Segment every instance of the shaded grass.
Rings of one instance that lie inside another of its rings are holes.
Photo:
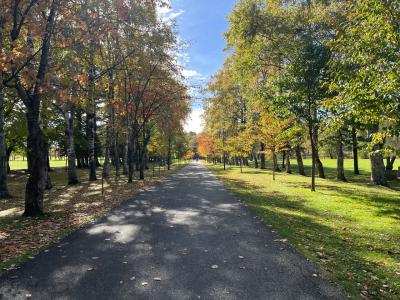
[[[391,188],[368,185],[369,174],[367,161],[362,161],[362,176],[354,176],[348,171],[349,184],[333,180],[335,173],[331,161],[325,161],[328,180],[317,179],[317,192],[309,191],[310,177],[278,173],[276,182],[272,180],[271,171],[246,168],[241,175],[239,167],[230,167],[225,173],[221,167],[209,165],[212,171],[242,200],[255,210],[299,251],[319,266],[326,277],[340,285],[354,298],[367,297],[378,299],[400,299],[400,203],[399,182],[391,182]]]
[[[27,176],[24,172],[15,171],[9,178],[9,188],[13,198],[0,201],[0,272],[13,268],[73,231],[93,221],[98,217],[127,200],[146,186],[153,184],[163,177],[187,164],[183,162],[176,162],[168,172],[165,168],[155,168],[154,178],[152,168],[146,171],[146,181],[135,180],[132,184],[127,184],[127,177],[122,175],[116,178],[112,173],[109,179],[104,181],[104,194],[102,194],[101,169],[96,170],[99,179],[95,182],[88,182],[88,170],[78,170],[79,184],[67,187],[67,175],[64,168],[56,168],[50,174],[53,185],[53,190],[46,192],[44,203],[45,215],[37,218],[25,218],[21,216],[24,208],[24,193]]]

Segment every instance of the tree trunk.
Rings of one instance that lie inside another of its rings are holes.
[[[145,153],[147,150],[148,143],[150,139],[150,131],[147,127],[146,129],[146,119],[143,123],[142,130],[143,130],[143,134],[142,138],[143,138],[141,150],[139,147],[139,165],[140,171],[139,169],[140,174],[139,176],[140,180],[144,180],[145,178],[145,164],[144,160],[145,156]]]
[[[93,112],[87,112],[88,135],[89,155],[89,181],[95,181],[97,180],[96,169],[97,168],[95,156],[95,125],[94,127],[95,120],[95,116]]]
[[[5,124],[4,107],[4,96],[3,89],[4,91],[3,78],[3,73],[4,72],[0,71],[0,198],[4,198],[9,197],[8,186],[7,184],[8,164],[6,145],[4,128]],[[5,28],[4,29],[5,23],[5,18],[3,14],[0,17],[0,50],[3,50],[3,35]]]
[[[354,169],[354,173],[355,175],[359,175],[360,173],[359,169],[358,156],[358,142],[357,138],[356,129],[354,125],[353,124],[351,133],[352,135],[352,143],[353,157]]]
[[[48,145],[46,150],[47,158],[47,164],[46,162],[47,168],[47,175],[45,189],[47,190],[51,190],[53,187],[50,175],[50,171],[51,172],[53,171],[50,166],[49,151]],[[46,144],[47,146],[47,141]]]
[[[78,183],[78,180],[76,170],[76,165],[75,161],[76,159],[74,145],[74,111],[73,107],[72,107],[64,112],[65,132],[65,138],[68,161],[68,184],[73,185]]]
[[[107,125],[106,130],[105,152],[104,159],[103,169],[102,174],[103,178],[109,178],[110,172],[110,158],[111,140],[112,140],[111,135],[111,129],[109,125]]]
[[[391,156],[393,157],[387,157],[386,160],[386,170],[388,171],[392,171],[394,166],[394,163],[396,159],[396,156]]]
[[[318,174],[320,178],[325,178],[324,168],[319,156],[319,147],[318,145],[319,141],[318,126],[314,125],[313,135],[314,143],[315,161]]]
[[[94,121],[95,127],[95,161],[96,169],[101,166],[99,159],[99,157],[101,154],[101,143],[98,134],[97,129],[97,125],[96,114],[95,117],[95,123]]]
[[[137,138],[137,144],[135,150],[135,159],[134,161],[135,165],[135,169],[136,171],[140,171],[140,146]]]
[[[128,183],[132,183],[135,169],[134,165],[136,149],[136,140],[134,136],[134,134],[136,133],[132,132],[132,140],[129,144],[129,148],[128,149],[129,153],[128,158]]]
[[[334,159],[334,156],[331,149],[329,147],[328,152],[328,154],[330,159]]]
[[[130,125],[127,116],[127,130],[128,132],[126,133],[123,148],[123,173],[124,175],[128,174],[129,170],[129,160],[128,156],[129,154],[129,140],[130,142],[129,129]]]
[[[103,178],[109,178],[110,161],[110,157],[112,138],[112,128],[114,124],[113,119],[113,114],[112,109],[113,111],[113,105],[115,85],[114,74],[113,70],[110,70],[108,74],[108,98],[107,109],[108,113],[109,121],[106,126],[106,131],[105,152],[103,170],[102,174]]]
[[[286,167],[285,163],[286,159],[286,151],[283,151],[282,154],[282,169],[285,169]]]
[[[313,127],[314,127],[312,123],[310,121],[308,126],[310,139],[312,154],[312,163],[311,182],[311,191],[315,191],[315,182],[316,164],[316,150],[314,138]]]
[[[171,159],[172,153],[171,155],[172,149],[172,141],[171,136],[169,133],[168,140],[168,148],[167,159],[168,171],[171,170]]]
[[[43,214],[43,202],[44,190],[46,186],[48,171],[47,165],[48,157],[48,149],[46,141],[41,128],[40,115],[40,111],[42,90],[46,75],[49,56],[51,35],[53,31],[57,6],[57,0],[52,0],[49,15],[47,21],[46,30],[41,43],[41,54],[34,86],[31,91],[27,93],[18,79],[16,83],[16,88],[18,93],[26,107],[26,112],[28,132],[28,136],[27,140],[29,175],[26,186],[25,197],[25,205],[24,216],[34,216]]]
[[[261,167],[260,168],[262,169],[266,169],[266,165],[265,152],[264,154],[265,148],[265,144],[263,143],[261,143],[260,146],[261,149],[260,149],[262,153],[261,152],[260,159],[260,163]]]
[[[288,150],[286,154],[286,173],[291,174],[292,174],[291,164],[290,157],[290,150]]]
[[[278,160],[277,155],[275,151],[272,152],[273,164],[273,171],[275,172],[279,172],[281,171],[278,164]]]
[[[145,174],[144,159],[144,155],[143,151],[144,149],[140,151],[139,158],[139,178],[140,180],[144,180],[145,178]]]
[[[96,181],[97,179],[96,171],[97,167],[96,156],[96,147],[95,143],[96,135],[96,110],[95,87],[95,78],[96,74],[95,65],[95,60],[94,53],[96,45],[95,44],[93,34],[88,15],[85,15],[85,20],[88,27],[88,37],[89,41],[88,48],[88,73],[87,100],[88,102],[86,111],[87,115],[88,135],[89,169],[89,181]],[[85,7],[87,4],[85,2]],[[87,11],[84,12],[87,14]]]
[[[138,160],[137,154],[138,152],[138,145],[139,125],[136,120],[135,120],[131,130],[130,133],[131,136],[129,145],[128,168],[128,182],[132,183],[133,179],[133,175],[135,168],[135,164]]]
[[[120,162],[118,144],[118,133],[117,133],[114,128],[113,133],[113,151],[114,159],[115,173],[117,177],[120,175]]]
[[[14,146],[9,146],[6,151],[7,159],[7,173],[10,174],[11,172],[11,170],[9,162],[11,154],[14,149]]]
[[[40,127],[39,110],[39,106],[36,104],[36,110],[33,104],[28,107],[27,119],[28,127],[28,135],[27,146],[28,150],[27,155],[29,163],[29,177],[26,185],[25,202],[25,207],[24,216],[32,216],[41,215],[43,212],[43,196],[46,185],[48,172],[47,163],[48,156],[47,155],[47,147],[43,133]]]
[[[8,166],[7,151],[6,146],[4,126],[5,125],[4,106],[3,83],[2,76],[0,71],[0,198],[6,198],[10,196],[9,194],[7,182]],[[2,40],[2,38],[0,35],[0,44]],[[2,29],[1,29],[0,33],[1,35]]]
[[[274,182],[276,178],[274,177],[276,177],[275,174],[278,162],[277,161],[277,157],[275,151],[273,151],[272,154],[273,165],[272,170],[273,178]]]
[[[344,157],[343,146],[342,135],[340,131],[339,131],[337,135],[336,149],[337,159],[337,177],[336,175],[337,180],[343,181],[347,181],[345,176],[344,169]]]
[[[307,176],[306,175],[304,168],[303,160],[302,158],[301,149],[299,145],[297,145],[295,149],[296,158],[297,162],[298,170],[299,174],[303,176]]]
[[[252,153],[254,158],[255,168],[258,169],[259,167],[257,156],[254,152]]]
[[[378,185],[383,185],[383,186],[387,185],[387,182],[385,174],[385,168],[381,151],[382,146],[380,144],[377,144],[373,145],[372,153],[370,154],[371,168],[371,184]],[[374,125],[371,131],[371,134],[378,133],[379,131],[379,125]]]
[[[146,147],[145,156],[145,170],[149,170],[150,169],[149,165],[150,161],[148,150]]]
[[[75,154],[76,152],[77,163],[77,167],[78,169],[82,169],[86,167],[85,166],[83,155],[83,150],[81,145],[80,142],[77,142],[74,146]],[[75,132],[80,135],[82,134],[82,112],[79,108],[79,110],[77,110],[75,115],[76,117],[75,127],[74,132],[75,134]]]

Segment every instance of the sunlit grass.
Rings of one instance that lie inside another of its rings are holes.
[[[22,170],[27,169],[27,160],[18,159],[16,160],[10,160],[9,165],[10,163],[10,169],[13,170]],[[61,167],[66,167],[66,161],[57,159],[57,160],[52,159],[51,161],[50,159],[50,165],[52,168]]]
[[[360,161],[361,176],[352,176],[352,161],[346,161],[349,183],[335,181],[335,160],[324,160],[328,179],[317,179],[317,192],[310,192],[310,177],[278,173],[276,181],[272,181],[272,173],[268,170],[259,170],[252,168],[244,168],[241,175],[239,167],[230,167],[225,173],[220,166],[209,166],[225,183],[234,193],[257,212],[296,248],[321,267],[324,274],[333,281],[338,283],[354,297],[359,298],[361,292],[373,298],[386,299],[400,299],[400,185],[398,181],[391,183],[391,188],[368,185],[369,173],[369,160]]]

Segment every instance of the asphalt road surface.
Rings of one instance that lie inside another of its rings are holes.
[[[344,293],[320,277],[317,270],[301,255],[284,242],[270,226],[262,221],[243,204],[239,202],[204,165],[193,163],[165,179],[158,185],[148,188],[120,207],[99,220],[94,224],[74,233],[17,269],[4,274],[0,279],[0,299],[163,299],[345,299]]]

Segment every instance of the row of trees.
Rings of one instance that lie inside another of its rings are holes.
[[[76,167],[88,167],[91,182],[97,179],[96,170],[99,165],[98,156],[104,156],[103,175],[107,179],[113,164],[117,177],[122,170],[132,182],[135,169],[139,171],[139,178],[143,179],[149,152],[154,157],[163,155],[170,162],[173,144],[184,143],[182,124],[189,111],[187,88],[183,82],[177,58],[178,44],[173,24],[163,21],[158,12],[165,3],[155,0],[43,0],[3,1],[0,19],[0,193],[2,197],[8,196],[7,179],[7,163],[11,148],[26,147],[29,175],[26,187],[24,216],[33,216],[43,213],[43,197],[45,189],[50,186],[48,149],[51,143],[59,138],[62,131],[62,144],[68,158],[68,184],[78,183]],[[27,143],[21,143],[25,134]]]
[[[299,1],[283,0],[240,0],[229,17],[229,27],[226,38],[230,54],[223,67],[214,77],[207,88],[212,95],[207,101],[205,107],[206,132],[199,139],[202,154],[211,158],[223,157],[223,161],[229,158],[247,158],[252,152],[258,166],[257,155],[260,154],[260,167],[265,169],[265,154],[270,153],[273,159],[273,170],[278,171],[277,153],[282,153],[286,161],[286,170],[290,172],[290,155],[295,154],[301,175],[305,175],[302,160],[303,149],[309,150],[312,158],[311,190],[315,190],[315,176],[325,177],[323,164],[320,159],[321,141],[336,152],[337,162],[337,179],[346,180],[344,169],[344,148],[349,145],[353,151],[355,173],[358,174],[358,151],[362,146],[371,159],[371,183],[385,186],[399,150],[398,142],[400,125],[399,75],[400,51],[400,8],[395,1],[383,0],[305,0]]]

